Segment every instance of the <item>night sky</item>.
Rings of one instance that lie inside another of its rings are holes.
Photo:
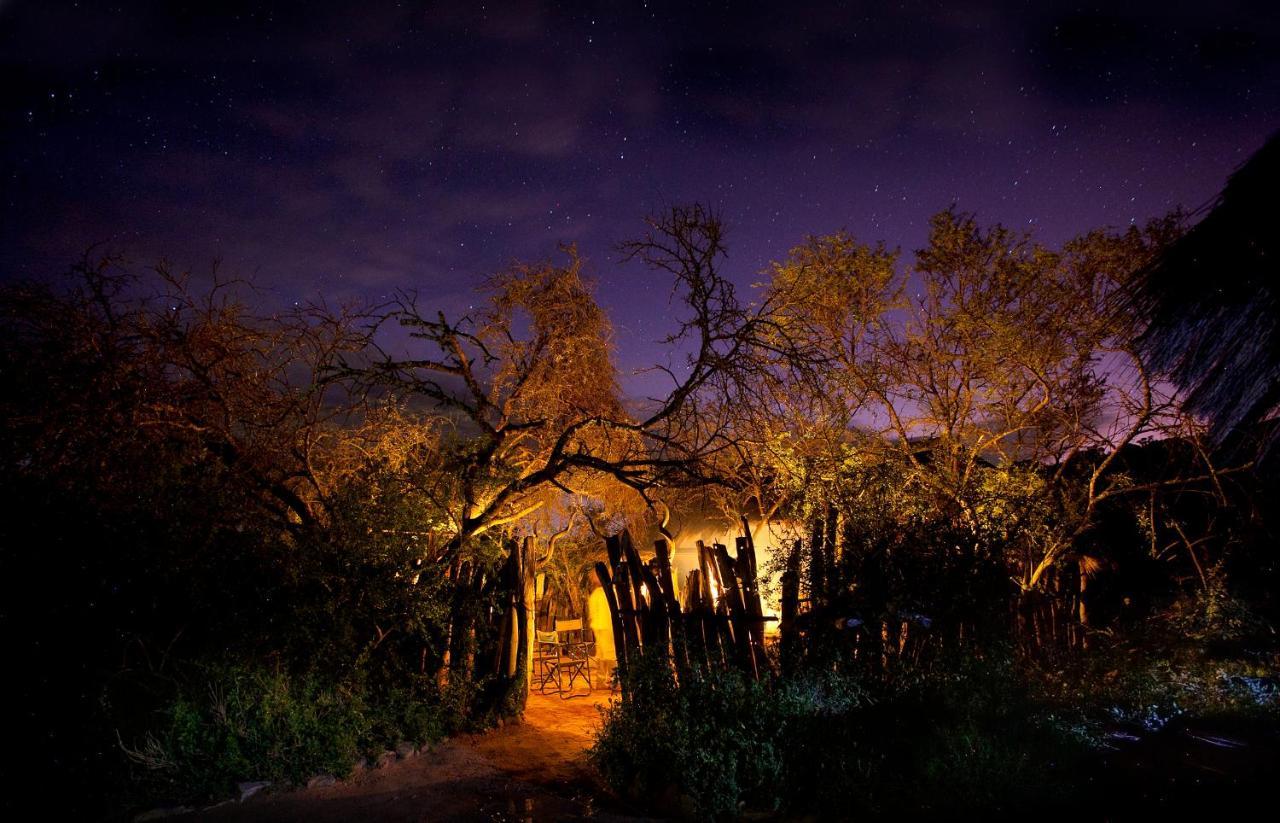
[[[668,282],[616,264],[615,244],[639,232],[641,217],[665,204],[702,199],[728,220],[732,273],[744,287],[806,234],[845,228],[863,239],[911,249],[922,243],[927,217],[953,203],[988,220],[1032,228],[1050,242],[1098,225],[1121,226],[1212,198],[1230,172],[1280,126],[1280,40],[1274,3],[830,3],[445,3],[71,2],[0,0],[0,279],[56,275],[93,244],[143,264],[162,258],[202,271],[219,257],[225,270],[257,280],[265,307],[316,297],[379,299],[399,288],[417,288],[427,303],[462,310],[482,277],[514,259],[545,258],[561,240],[579,242],[617,326],[623,367],[651,362],[665,323]]]

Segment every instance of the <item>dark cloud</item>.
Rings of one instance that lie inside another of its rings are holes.
[[[1205,200],[1278,123],[1280,51],[1266,6],[1036,3],[1014,13],[994,2],[874,3],[635,2],[631,3],[87,3],[13,0],[0,6],[0,177],[0,278],[54,273],[97,241],[141,261],[163,256],[199,268],[214,258],[265,283],[267,299],[379,295],[410,285],[459,307],[482,276],[515,258],[545,257],[564,239],[581,243],[638,363],[653,353],[633,343],[658,337],[668,289],[642,273],[613,266],[615,242],[634,233],[642,214],[664,202],[699,198],[719,207],[731,224],[732,264],[744,285],[805,233],[842,228],[908,248],[921,241],[928,214],[955,202],[987,217],[1038,229],[1054,240],[1098,224],[1121,224]]]

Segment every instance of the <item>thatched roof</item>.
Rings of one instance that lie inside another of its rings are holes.
[[[1280,406],[1280,231],[1280,134],[1276,134],[1233,175],[1207,215],[1148,268],[1138,273],[1131,303],[1146,323],[1138,339],[1139,347],[1155,368],[1184,390],[1188,409],[1208,420],[1213,438],[1221,444],[1232,432],[1252,427]]]

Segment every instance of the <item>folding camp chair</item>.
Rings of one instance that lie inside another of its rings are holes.
[[[548,683],[555,684],[557,693],[559,689],[559,676],[558,663],[560,655],[560,646],[557,631],[535,631],[535,644],[532,670],[533,682],[532,686],[545,695]]]
[[[591,655],[593,643],[589,640],[581,619],[567,620],[556,619],[555,630],[559,643],[559,657],[556,666],[557,675],[556,679],[562,699],[577,696],[573,692],[575,683],[580,679],[585,683],[588,695],[592,691],[591,670]]]

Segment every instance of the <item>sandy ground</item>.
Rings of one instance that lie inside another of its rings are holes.
[[[531,695],[523,722],[478,735],[463,735],[409,759],[363,773],[333,786],[276,793],[224,805],[180,818],[185,821],[280,821],[389,823],[407,821],[467,820],[492,821],[597,820],[641,820],[607,797],[584,757],[600,718],[599,709],[610,697],[599,691],[587,697],[562,700],[557,696]]]

